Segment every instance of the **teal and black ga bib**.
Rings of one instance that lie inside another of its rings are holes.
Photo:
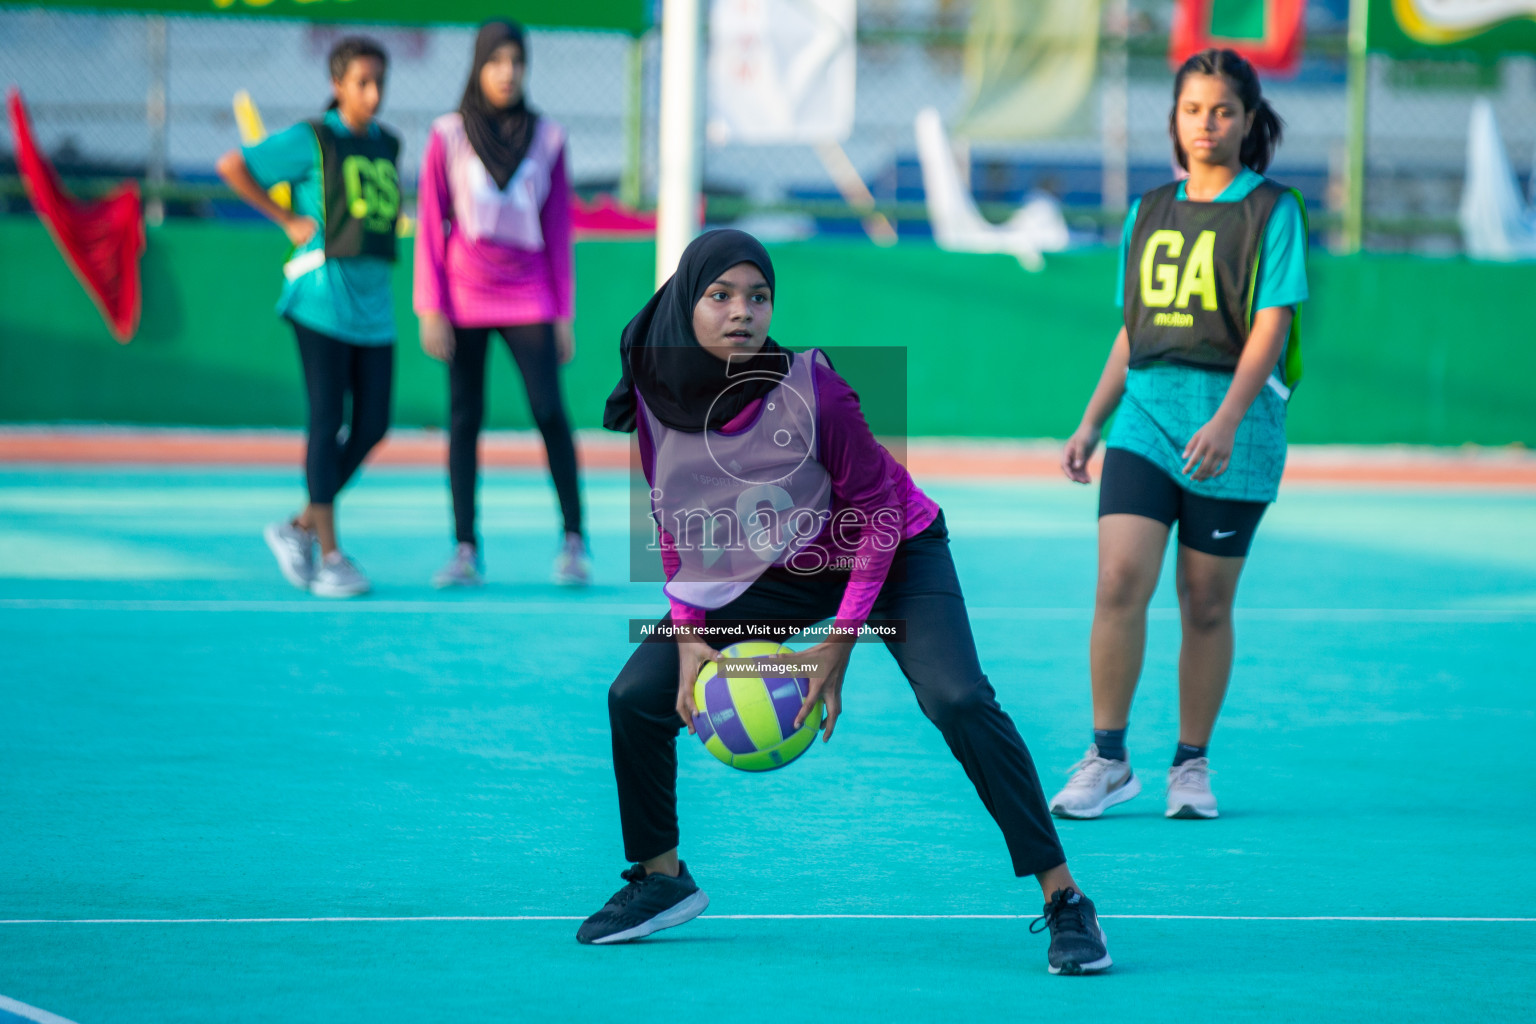
[[[1236,368],[1249,332],[1266,228],[1278,200],[1289,191],[1301,203],[1300,194],[1267,178],[1243,199],[1235,202],[1201,202],[1177,199],[1178,182],[1155,189],[1142,198],[1127,252],[1124,314],[1130,345],[1130,367],[1136,369],[1158,361],[1230,372]],[[1276,374],[1286,394],[1301,376],[1299,309]]]
[[[356,136],[336,132],[321,119],[309,121],[316,134],[321,159],[324,219],[324,253],[325,259],[370,256],[393,262],[396,258],[396,225],[400,208],[401,192],[397,167],[400,139],[380,125],[379,132]]]

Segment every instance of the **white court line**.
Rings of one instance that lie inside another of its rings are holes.
[[[666,611],[664,603],[635,604],[517,601],[356,601],[202,600],[24,599],[0,599],[0,610],[105,611],[198,613],[254,612],[273,613],[481,614],[567,614],[573,612],[658,618]]]
[[[38,1024],[74,1024],[67,1019],[40,1009],[0,995],[0,1010]]]
[[[646,604],[537,601],[475,601],[363,600],[344,602],[289,600],[205,600],[0,598],[0,610],[112,612],[334,614],[461,614],[523,615],[580,613],[654,619],[666,610],[659,602]],[[1237,618],[1248,621],[1351,623],[1521,623],[1536,621],[1536,608],[1496,609],[1237,608]],[[1090,621],[1092,608],[973,606],[968,609],[972,619],[1025,619],[1039,621]],[[1149,612],[1152,619],[1177,619],[1178,609],[1157,607]]]
[[[79,925],[260,924],[466,922],[574,922],[586,920],[580,916],[534,915],[494,915],[490,916],[378,916],[234,918],[21,919],[0,920],[0,925]],[[1104,914],[1101,919],[1112,920],[1323,922],[1536,923],[1536,917],[1487,917],[1348,915],[1311,916],[1251,915]],[[1039,915],[993,914],[850,914],[705,914],[700,920],[772,921],[833,920],[1029,920]]]

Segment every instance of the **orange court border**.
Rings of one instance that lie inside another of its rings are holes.
[[[15,426],[0,428],[0,464],[219,465],[297,465],[302,462],[305,442],[299,431],[148,428]],[[1520,448],[1292,445],[1284,477],[1286,483],[1536,488],[1536,453]],[[930,438],[908,441],[904,461],[916,478],[1061,479],[1058,442]],[[445,466],[447,439],[442,431],[402,430],[394,432],[374,452],[369,464],[387,466]],[[546,464],[541,440],[534,431],[488,431],[481,439],[481,463],[483,468],[541,468]],[[578,431],[578,448],[584,469],[621,470],[629,467],[628,440],[602,431]],[[1096,477],[1101,456],[1091,467]]]

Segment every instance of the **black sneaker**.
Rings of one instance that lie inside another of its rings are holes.
[[[642,865],[637,864],[620,874],[628,884],[617,892],[600,911],[589,917],[578,929],[577,941],[584,944],[606,944],[628,942],[692,920],[708,907],[708,897],[695,883],[684,864],[680,864],[680,873],[676,878],[658,873],[648,874]]]
[[[1038,926],[1042,921],[1051,933],[1048,961],[1050,973],[1075,975],[1101,972],[1113,964],[1107,948],[1105,935],[1098,922],[1093,902],[1073,888],[1053,892],[1041,915],[1032,922],[1029,929],[1032,934],[1044,930]]]

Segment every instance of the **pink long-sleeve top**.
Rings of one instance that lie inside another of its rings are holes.
[[[842,509],[859,509],[865,522],[872,522],[876,511],[897,510],[903,539],[918,535],[936,520],[940,507],[917,486],[908,472],[874,437],[863,416],[857,394],[836,371],[819,363],[812,365],[817,402],[818,459],[831,477],[831,516],[812,544],[820,544],[833,559],[845,559],[853,568],[834,620],[839,628],[856,629],[866,622],[894,559],[894,548],[880,542],[878,531],[834,528]],[[654,445],[643,416],[639,416],[637,433],[642,466],[648,482],[654,485]],[[679,625],[702,625],[707,611],[669,596],[673,622]],[[662,528],[659,537],[665,575],[669,581],[675,577],[681,564],[672,536]],[[762,410],[762,399],[755,400],[724,426],[721,433],[732,434],[751,426]]]
[[[414,307],[417,314],[442,313],[457,327],[498,327],[569,319],[573,315],[574,291],[570,192],[566,169],[564,129],[542,116],[527,154],[505,189],[498,189],[468,141],[460,114],[456,112],[435,119],[425,149],[419,187],[415,252]]]

